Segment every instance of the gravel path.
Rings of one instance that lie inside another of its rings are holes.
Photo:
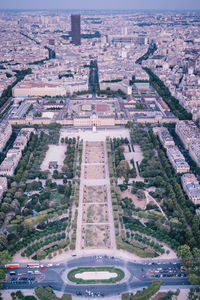
[[[87,140],[83,142],[83,151],[81,171],[80,185],[79,208],[78,218],[77,225],[76,251],[80,252],[81,251],[83,246],[82,243],[83,243],[82,236],[82,228],[84,224],[85,228],[87,226],[87,222],[83,222],[82,218],[83,212],[83,194],[84,186],[106,186],[107,188],[107,200],[109,217],[107,223],[104,222],[96,224],[95,222],[89,225],[104,225],[104,226],[108,225],[110,229],[110,244],[109,248],[116,249],[115,234],[113,218],[112,202],[111,198],[110,187],[110,179],[108,166],[108,162],[106,145],[105,140],[106,142],[106,137],[104,136],[99,136],[94,133],[90,135],[94,135],[96,142],[100,142],[103,138],[103,147],[102,151],[104,152],[104,163],[100,162],[101,163],[85,163],[86,151],[86,146]],[[95,175],[95,179],[89,179],[85,178],[85,166],[89,166],[88,165],[96,166],[100,165],[104,165],[105,169],[105,178],[103,179],[97,179]],[[96,137],[100,137],[97,141]],[[106,244],[104,248],[107,248]],[[95,204],[94,202],[90,204]],[[90,141],[90,137],[88,140]],[[93,148],[89,148],[90,150]]]

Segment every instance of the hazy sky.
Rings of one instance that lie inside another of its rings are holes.
[[[0,0],[0,9],[126,9],[185,9],[200,9],[200,0]]]

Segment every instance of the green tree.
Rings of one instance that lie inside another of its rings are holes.
[[[198,285],[200,282],[199,277],[195,274],[189,274],[188,276],[189,282],[193,285]]]
[[[1,251],[0,254],[0,262],[6,263],[12,261],[12,257],[8,250],[3,250],[5,251]]]
[[[119,177],[124,177],[126,179],[128,176],[130,169],[128,162],[125,160],[121,160],[119,164],[116,169],[117,175]]]
[[[190,247],[187,245],[183,245],[178,248],[178,252],[177,253],[178,257],[180,257],[184,260],[186,261],[190,259],[191,258],[191,254]]]
[[[11,208],[10,205],[11,204],[9,204],[5,202],[6,203],[2,203],[1,209],[3,213],[5,213],[9,212]]]
[[[195,258],[199,258],[200,260],[200,249],[196,248],[193,248],[192,253],[194,257]]]
[[[138,198],[138,199],[143,200],[146,198],[144,191],[140,189],[140,190],[137,191],[136,194]]]
[[[47,254],[45,251],[42,251],[38,253],[37,256],[37,260],[40,260],[45,259],[45,258]]]
[[[5,267],[1,266],[0,269],[0,280],[4,280],[5,279],[5,275],[6,271]]]
[[[126,125],[124,126],[127,128],[132,128],[133,126],[133,122],[132,121],[128,121]]]
[[[7,240],[5,235],[4,234],[0,234],[0,251],[3,251],[7,246]]]

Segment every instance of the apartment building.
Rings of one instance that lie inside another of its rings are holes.
[[[113,91],[117,91],[120,90],[124,92],[125,94],[130,95],[132,94],[132,88],[133,87],[129,86],[129,82],[126,80],[122,80],[124,81],[115,82],[107,81],[109,82],[105,81],[107,82],[103,81],[100,84],[100,89],[103,90],[107,90],[105,89],[109,88]]]
[[[5,177],[0,177],[0,201],[2,198],[3,194],[7,189],[7,178]]]
[[[176,128],[175,130],[177,134],[180,138],[182,142],[187,150],[189,149],[189,145],[193,142],[198,141],[200,141],[200,132],[199,130],[193,121],[190,121],[186,120],[184,121],[180,121],[176,124]]]
[[[23,82],[19,82],[12,90],[13,96],[16,97],[36,96],[52,96],[50,97],[57,96],[66,96],[66,90],[63,86],[59,86],[54,84],[41,83]]]
[[[199,205],[200,203],[200,185],[197,179],[194,174],[187,173],[183,175],[182,175],[181,179],[182,185],[183,188],[188,197],[195,205]]]
[[[35,129],[33,128],[25,128],[21,129],[13,145],[13,148],[17,148],[21,150],[21,151],[24,150],[27,144],[31,134],[31,132],[35,133]]]
[[[12,128],[10,124],[6,122],[2,123],[4,122],[0,123],[0,152],[2,152],[4,148],[12,133]]]
[[[174,141],[167,128],[163,127],[158,130],[158,134],[161,144],[166,148],[168,146],[173,146],[175,145]]]
[[[186,162],[184,157],[180,151],[179,150],[177,146],[169,146],[165,149],[167,149],[167,154],[168,158],[174,169],[176,173],[184,173],[189,172],[190,168],[190,167],[187,162]]]
[[[2,175],[13,176],[14,174],[15,169],[17,166],[20,159],[21,159],[22,153],[20,149],[16,149],[12,148],[7,153],[6,157],[0,166],[0,175]]]
[[[194,142],[189,145],[189,154],[194,161],[195,161],[199,168],[200,166],[200,140],[195,142]]]
[[[0,166],[0,175],[13,176],[16,168],[22,155],[22,152],[26,146],[30,137],[31,133],[31,132],[35,132],[35,129],[33,128],[24,128],[22,129],[21,129],[13,145],[13,148],[8,151],[6,157]]]

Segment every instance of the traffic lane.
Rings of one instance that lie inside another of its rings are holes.
[[[20,267],[22,268],[11,269],[7,269],[6,274],[7,278],[12,278],[12,276],[22,276],[25,275],[23,276],[34,275],[42,275],[44,271],[43,272],[42,268],[32,268]],[[14,273],[16,274],[12,275],[9,274],[13,272],[16,272]]]
[[[120,257],[116,257],[107,255],[98,255],[94,256],[90,255],[92,256],[80,257],[73,257],[67,262],[65,262],[69,265],[72,264],[72,266],[75,262],[80,263],[84,262],[88,263],[92,262],[91,261],[100,263],[101,261],[106,262],[112,262],[111,264],[114,262],[116,262],[123,265],[126,264],[137,266],[145,266],[148,268],[149,266],[153,267],[155,266],[156,267],[160,265],[164,266],[180,264],[180,260],[176,259],[170,260],[155,261],[155,262],[151,260],[132,261],[121,259]]]
[[[44,269],[42,273],[45,277],[43,281],[44,282],[53,282],[57,283],[58,282],[63,284],[63,281],[60,274],[61,274],[64,269],[59,268],[54,270],[52,266],[51,268],[48,268]]]
[[[96,266],[100,265],[104,265],[113,266],[111,265],[125,266],[126,262],[119,259],[112,259],[108,257],[100,257],[92,256],[90,257],[83,257],[74,259],[68,262],[67,263],[67,267],[71,268],[79,266],[86,266],[84,265],[91,266],[96,265]]]
[[[150,284],[151,284],[152,280],[158,279],[147,276],[150,269],[151,270],[157,270],[158,268],[162,270],[169,269],[178,268],[182,265],[175,263],[171,264],[165,262],[164,264],[158,263],[147,263],[143,264],[123,261],[117,258],[104,256],[90,256],[83,258],[77,258],[70,261],[69,263],[51,264],[44,265],[44,268],[36,269],[41,271],[43,269],[42,273],[45,274],[45,278],[42,282],[20,283],[17,282],[15,286],[9,283],[5,284],[5,288],[15,289],[32,288],[40,285],[47,286],[52,286],[53,289],[57,290],[61,290],[76,295],[77,292],[86,293],[86,286],[90,288],[91,292],[94,293],[105,292],[105,295],[112,295],[125,292],[129,290],[134,288],[145,287]],[[97,266],[101,265],[105,265],[122,266],[128,270],[131,275],[125,283],[112,285],[89,285],[82,285],[66,284],[62,282],[61,275],[63,271],[65,271],[68,266],[79,267],[81,263],[86,266],[91,265]],[[173,286],[174,285],[187,285],[188,283],[187,278],[182,278],[177,277],[173,278],[161,278],[163,282],[163,285]],[[26,268],[20,268],[17,272],[21,272],[21,274],[30,270]],[[140,280],[134,278],[136,274],[139,278]],[[89,296],[84,294],[82,295]]]
[[[105,297],[106,296],[109,296],[123,293],[129,291],[130,289],[134,289],[146,287],[152,283],[152,280],[146,279],[143,280],[143,281],[127,283],[111,285],[74,285],[64,284],[61,282],[57,282],[50,280],[51,281],[46,281],[42,283],[42,286],[50,286],[54,289],[59,291],[63,291],[67,293],[70,293],[76,296],[78,292],[83,294],[81,295],[88,296],[87,292],[85,291],[90,291],[93,293],[103,293]],[[163,280],[162,285],[163,286],[181,286],[185,285],[186,286],[188,285],[188,281],[185,279],[178,279],[174,280],[170,279],[171,280]],[[41,283],[35,283],[31,285],[27,284],[24,284],[12,285],[8,283],[4,285],[4,288],[9,289],[21,289],[34,288],[41,285]]]
[[[165,279],[167,278],[161,278],[160,280],[162,281],[162,285],[168,286],[169,285],[181,285],[179,286],[185,285],[189,285],[189,282],[187,278],[179,278],[175,277],[177,278],[171,278]]]
[[[62,291],[66,293],[69,293],[73,295],[77,295],[77,293],[81,293],[84,296],[88,296],[88,290],[92,293],[101,294],[101,296],[105,296],[114,295],[118,293],[123,293],[124,291],[128,291],[128,286],[127,284],[117,285],[71,285],[65,284],[63,285],[57,282],[57,283],[53,282],[49,281],[51,282],[47,282],[43,283],[42,286],[49,286],[53,288],[55,290]],[[7,283],[4,287],[4,289],[32,289],[36,287],[41,285],[41,284],[37,283],[36,283],[32,285],[20,284],[13,286]]]
[[[45,274],[46,279],[45,280],[45,281],[49,281],[51,277],[54,281],[61,280],[60,276],[61,276],[62,272],[66,270],[66,267],[69,268],[77,267],[82,266],[89,266],[110,265],[118,267],[122,266],[127,268],[128,272],[130,273],[130,277],[128,281],[135,279],[133,278],[135,277],[141,280],[145,277],[152,277],[152,274],[149,274],[149,271],[156,270],[157,270],[159,266],[154,264],[144,265],[133,263],[129,263],[125,265],[124,261],[120,261],[119,259],[111,259],[108,257],[104,258],[100,257],[89,257],[85,258],[75,259],[74,260],[70,262],[67,266],[63,264],[58,264],[50,266],[49,267],[45,266],[44,265],[45,269],[41,268],[39,269],[41,273]],[[165,264],[161,265],[160,263],[159,268],[160,269],[159,273],[165,272],[163,271],[167,269],[178,268],[182,267],[178,263],[174,266],[167,264]],[[25,273],[30,271],[30,269],[24,268],[20,268],[19,270],[18,268],[18,273],[24,274]],[[168,271],[172,273],[172,270]]]
[[[128,291],[131,289],[136,289],[142,287],[144,288],[151,284],[154,279],[150,278],[144,278],[143,280],[139,281],[134,281],[122,283],[114,284],[115,285],[110,284],[106,285],[76,285],[64,284],[62,288],[66,292],[70,293],[74,295],[78,292],[80,292],[87,297],[87,293],[84,291],[89,290],[94,293],[102,292],[107,296],[115,295],[119,293],[120,294]],[[177,285],[181,286],[189,284],[188,280],[184,278],[175,278],[175,280],[171,278],[169,279],[165,279],[162,281],[162,285],[165,286],[170,286]],[[57,290],[57,288],[54,284],[54,288],[56,288]]]
[[[132,274],[139,274],[141,275],[147,272],[149,272],[153,270],[161,270],[158,272],[164,272],[168,271],[171,272],[180,271],[183,267],[179,264],[164,264],[154,265],[156,264],[146,265],[138,264],[130,262],[126,263],[125,262],[118,259],[114,259],[104,258],[103,259],[94,257],[86,257],[88,258],[83,258],[75,259],[65,264],[62,263],[58,264],[51,264],[51,266],[45,265],[44,265],[36,270],[38,270],[42,273],[48,274],[51,270],[55,270],[57,273],[61,273],[63,270],[67,269],[76,268],[80,266],[108,266],[122,267],[125,268]],[[15,270],[17,274],[22,273],[20,274],[26,273],[31,271],[36,272],[33,268],[28,269],[24,267],[22,268],[15,269]],[[8,273],[13,270],[10,269],[6,271]]]
[[[104,296],[108,296],[124,293],[122,292],[128,291],[129,287],[130,286],[125,283],[124,284],[106,285],[74,285],[76,286],[66,285],[64,288],[64,292],[66,293],[70,293],[73,295],[77,295],[77,293],[82,293],[83,296],[88,296],[88,291],[90,291],[92,293],[100,293],[104,295]]]

